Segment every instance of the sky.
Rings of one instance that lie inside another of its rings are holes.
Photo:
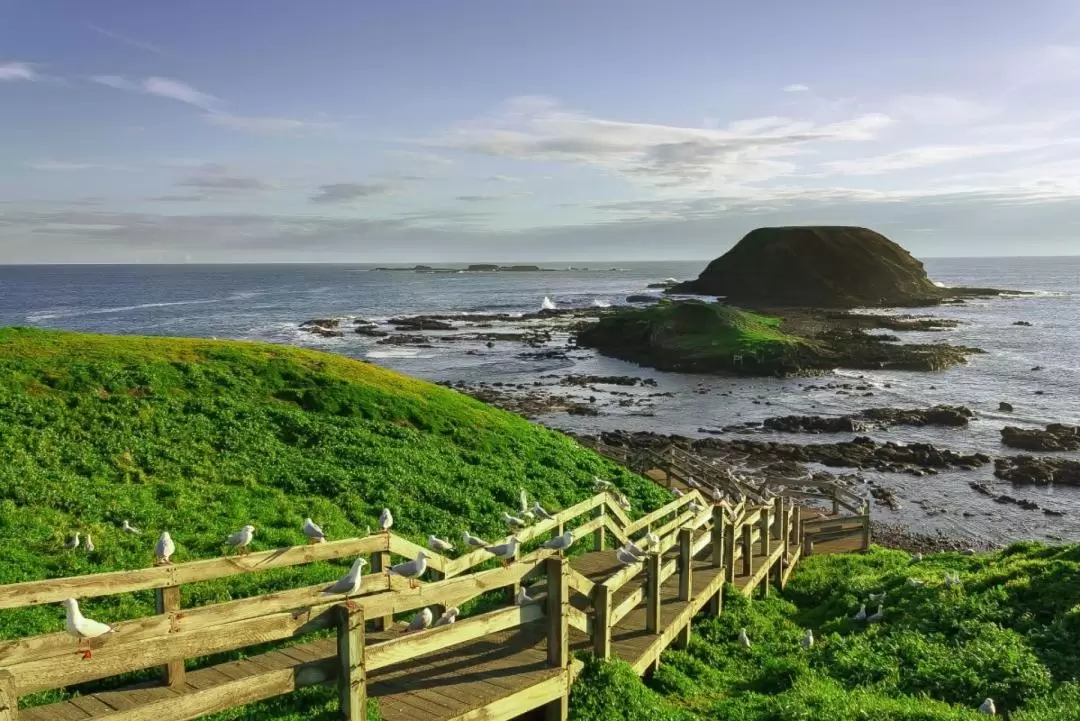
[[[543,260],[695,260],[718,256],[754,227],[799,224],[863,225],[880,231],[920,256],[1080,255],[1080,4],[1072,0],[756,0],[393,0],[252,0],[161,2],[138,0],[0,0],[0,263],[73,262],[461,262]]]

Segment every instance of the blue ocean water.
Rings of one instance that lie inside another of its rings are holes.
[[[372,338],[348,334],[343,338],[318,338],[299,331],[298,324],[309,317],[352,316],[379,319],[409,313],[531,312],[547,297],[560,306],[617,305],[655,280],[695,277],[705,262],[597,263],[589,269],[531,273],[416,274],[345,265],[0,266],[0,325],[36,326],[111,333],[237,338],[303,345],[363,358],[430,380],[529,382],[552,371],[650,376],[674,396],[650,399],[649,415],[613,404],[595,418],[554,414],[541,421],[567,430],[638,429],[694,434],[700,429],[788,413],[840,414],[871,406],[918,406],[959,402],[975,409],[979,417],[968,430],[899,429],[871,434],[882,439],[929,441],[952,448],[1000,453],[999,430],[1005,424],[1080,423],[1080,257],[1041,258],[927,259],[929,275],[940,284],[1001,287],[1033,293],[918,311],[961,320],[960,328],[943,333],[905,334],[905,340],[947,341],[986,349],[966,366],[938,373],[838,373],[834,381],[861,376],[875,388],[873,398],[804,390],[806,380],[747,380],[662,373],[582,352],[566,360],[521,359],[517,344],[498,344],[492,349],[455,343],[430,349],[376,345]],[[920,525],[997,539],[1038,536],[1080,539],[1080,493],[1075,489],[1002,489],[1070,513],[1062,520],[1006,507],[973,495],[967,481],[994,482],[991,468],[979,472],[923,478],[882,477],[909,506],[896,517]],[[964,517],[954,511],[975,502],[977,516]],[[1005,400],[1016,406],[1013,414],[998,413],[998,402]],[[927,518],[923,508],[947,509]],[[806,436],[787,440],[823,440]]]

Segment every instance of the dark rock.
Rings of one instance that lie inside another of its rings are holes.
[[[660,299],[657,297],[652,295],[636,294],[627,296],[625,300],[628,303],[655,303]]]
[[[999,407],[998,410],[1002,412],[1013,412],[1014,410],[1013,406],[1009,403],[1004,401],[999,403]]]
[[[995,476],[1019,484],[1048,485],[1053,483],[1065,485],[1080,485],[1080,461],[1070,459],[1046,457],[1039,458],[1027,455],[1011,456],[994,460]]]
[[[425,316],[416,316],[414,317],[405,317],[393,318],[388,321],[389,324],[395,326],[395,330],[410,331],[439,330],[454,330],[454,325],[443,319]]]
[[[354,331],[357,334],[372,337],[387,337],[389,333],[379,329],[367,326],[357,325]]]
[[[1025,326],[1029,327],[1033,325],[1029,322],[1025,321],[1017,321],[1012,324],[1015,326]]]
[[[425,336],[419,335],[402,335],[390,335],[377,341],[377,344],[384,345],[412,345],[420,347],[433,347]]]
[[[1026,429],[1009,426],[1001,429],[1002,443],[1007,446],[1023,450],[1043,452],[1080,450],[1080,427],[1057,424],[1049,424],[1045,430],[1035,429]]]

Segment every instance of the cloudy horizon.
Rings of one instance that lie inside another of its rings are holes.
[[[1080,7],[1065,0],[1049,0],[1031,8],[996,0],[857,3],[853,0],[827,0],[813,5],[777,0],[732,9],[707,0],[511,3],[483,0],[452,6],[405,3],[388,6],[326,1],[318,11],[278,0],[168,5],[112,0],[98,3],[11,3],[0,36],[0,126],[8,141],[0,152],[0,263],[79,262],[342,262],[357,263],[700,260],[718,256],[756,226],[802,224],[862,225],[880,231],[922,258],[1080,254],[1080,40]]]

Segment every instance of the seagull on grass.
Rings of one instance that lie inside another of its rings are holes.
[[[855,614],[854,619],[856,621],[867,621],[866,603],[860,605],[859,611]]]
[[[175,552],[175,544],[168,531],[163,531],[156,544],[154,553],[155,557],[154,565],[166,565],[171,564],[171,557]]]
[[[430,608],[425,607],[422,611],[417,614],[409,625],[404,631],[404,633],[419,631],[429,628],[433,621],[433,614]]]
[[[133,535],[141,534],[141,530],[131,525],[127,519],[123,520],[121,528],[122,532]]]
[[[738,640],[740,644],[745,648],[751,648],[751,643],[746,631],[746,627],[740,629],[738,636]]]
[[[89,532],[86,536],[84,546],[86,552],[90,553],[94,551],[96,547],[90,535]]]
[[[80,533],[76,532],[73,538],[64,544],[64,548],[67,550],[74,550],[79,547],[81,542],[80,537]]]
[[[945,586],[951,588],[962,584],[958,572],[945,572],[943,581]]]
[[[882,592],[877,594],[871,593],[868,596],[870,601],[874,603],[879,603],[883,601],[886,597],[887,591]]]
[[[553,520],[554,516],[551,515],[539,502],[535,502],[530,510],[537,517],[543,520]]]
[[[66,612],[65,627],[68,634],[74,636],[77,640],[76,650],[81,653],[84,660],[92,658],[92,650],[91,643],[93,639],[102,637],[116,631],[113,626],[89,619],[83,616],[75,599],[67,599],[62,602]]]
[[[597,476],[593,476],[594,486],[594,490],[598,492],[606,491],[611,490],[615,486],[609,481],[601,479]]]
[[[882,604],[879,604],[876,612],[872,614],[866,619],[868,623],[876,623],[882,621],[884,618],[884,613]]]
[[[425,551],[421,550],[414,560],[394,565],[387,570],[387,575],[395,575],[409,579],[410,588],[415,588],[419,585],[417,581],[427,569],[427,564],[429,557]]]
[[[977,709],[979,713],[993,716],[996,715],[996,707],[992,698],[987,697]]]
[[[815,640],[811,629],[807,629],[803,637],[800,642],[802,647],[806,649],[813,647]]]
[[[303,523],[302,532],[307,539],[309,544],[314,544],[326,542],[326,537],[321,527],[314,523],[311,518],[306,518]]]

